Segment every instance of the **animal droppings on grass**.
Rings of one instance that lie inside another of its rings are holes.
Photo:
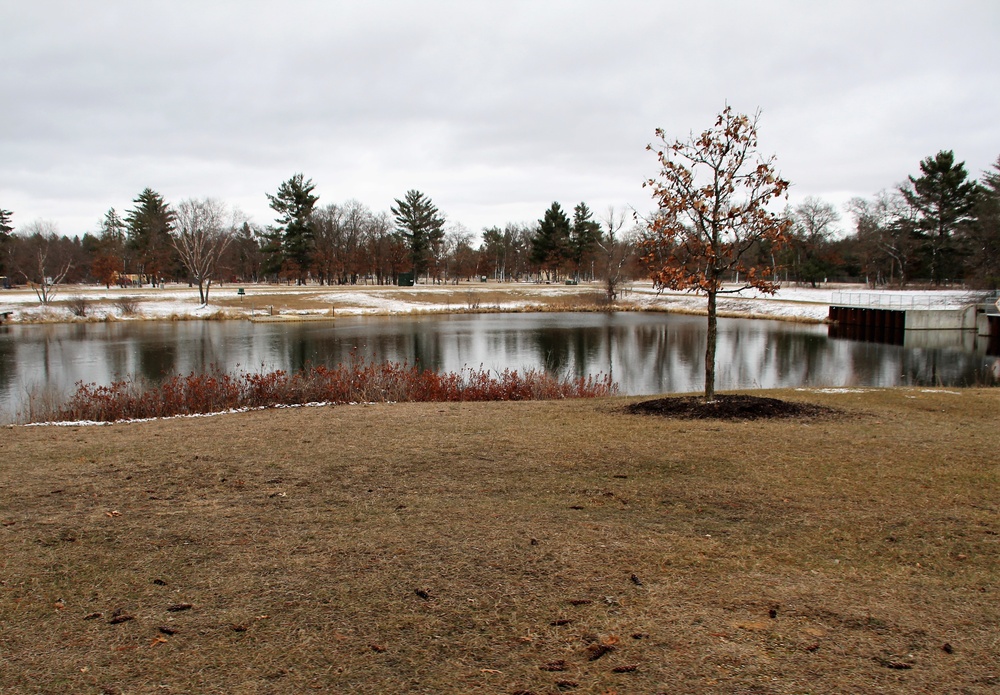
[[[429,592],[423,589],[416,589],[414,592],[417,596],[424,600],[430,600],[431,596]]]
[[[630,575],[630,581],[637,586],[643,586],[643,583],[637,575],[633,573],[633,574]]]
[[[569,625],[575,621],[572,619],[556,619],[549,624],[552,626],[562,626]]]
[[[571,599],[567,602],[574,606],[579,606],[591,604],[593,601],[590,599]]]
[[[154,585],[162,586],[166,586],[167,582],[164,580],[158,578],[151,580]]]
[[[567,680],[561,680],[556,682],[556,687],[561,690],[567,690],[574,689],[579,687],[579,683],[575,681]]]
[[[121,624],[135,619],[133,615],[127,614],[122,614],[112,617],[108,622],[108,624],[113,625]]]
[[[99,618],[101,618],[103,614],[100,612],[93,612],[83,617],[83,620],[93,620]]]
[[[178,633],[177,629],[166,625],[162,625],[157,628],[159,632],[169,636],[174,635]]]
[[[170,612],[177,612],[189,610],[193,608],[193,605],[189,603],[179,603],[168,606],[166,610]]]
[[[369,648],[373,651],[377,653],[384,653],[387,647],[374,643],[369,644]]]

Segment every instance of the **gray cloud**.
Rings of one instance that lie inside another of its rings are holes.
[[[123,208],[147,185],[171,199],[219,196],[267,224],[271,218],[264,195],[298,170],[313,179],[324,203],[356,198],[381,210],[411,187],[426,191],[450,218],[478,231],[483,226],[538,218],[553,199],[570,206],[583,199],[599,210],[609,203],[649,208],[641,181],[654,172],[653,160],[643,149],[658,126],[677,138],[707,126],[726,102],[747,113],[762,108],[761,148],[776,154],[780,170],[793,182],[793,199],[815,194],[835,202],[894,186],[938,149],[953,149],[976,177],[1000,156],[1000,132],[994,127],[1000,94],[993,44],[1000,28],[1000,10],[993,2],[844,2],[817,8],[794,2],[442,2],[121,2],[81,3],[40,0],[0,10],[6,37],[0,45],[0,74],[6,97],[0,116],[0,205],[14,211],[17,224],[45,217],[70,234],[92,230],[108,206]]]

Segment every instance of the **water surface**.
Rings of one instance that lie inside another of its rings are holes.
[[[650,313],[545,313],[337,318],[336,322],[260,323],[241,321],[128,322],[14,326],[0,327],[0,418],[8,420],[22,407],[28,394],[46,389],[57,396],[72,392],[77,382],[105,384],[120,378],[141,377],[156,380],[168,375],[201,372],[216,366],[227,371],[292,370],[311,364],[334,365],[349,358],[352,352],[374,359],[412,362],[437,371],[453,371],[468,367],[497,370],[535,368],[565,377],[610,374],[625,395],[699,391],[703,386],[706,323],[703,317]],[[908,332],[901,346],[829,338],[827,326],[764,320],[719,319],[717,389],[819,386],[967,385],[987,382],[996,359],[985,355],[985,341],[967,332]]]

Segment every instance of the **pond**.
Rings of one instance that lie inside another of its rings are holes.
[[[306,365],[335,364],[348,359],[352,352],[373,359],[414,363],[437,371],[457,371],[465,367],[493,369],[543,369],[562,377],[610,374],[623,394],[638,395],[702,390],[706,323],[704,317],[651,313],[544,313],[377,317],[343,317],[331,322],[255,323],[244,321],[133,322],[0,326],[0,421],[10,422],[31,394],[60,398],[73,390],[77,382],[104,384],[128,376],[156,380],[166,375],[206,371],[214,366],[229,371],[295,370]],[[967,332],[907,332],[902,345],[872,343],[830,337],[827,326],[765,320],[719,319],[717,386],[718,390],[810,386],[952,386],[990,383],[997,359],[986,355],[985,340]]]

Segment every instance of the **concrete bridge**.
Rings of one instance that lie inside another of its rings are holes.
[[[832,293],[828,319],[844,337],[877,340],[881,342],[903,344],[906,333],[910,331],[975,331],[974,335],[988,337],[991,345],[1000,341],[1000,308],[997,300],[988,303],[979,302],[967,293],[871,292],[842,292]]]

